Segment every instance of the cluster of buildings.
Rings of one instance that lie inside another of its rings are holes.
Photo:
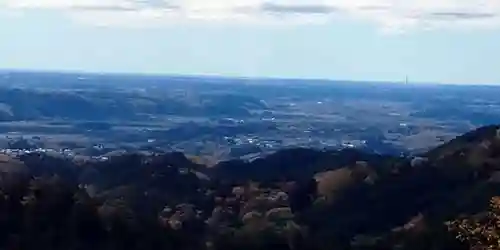
[[[44,154],[69,159],[74,159],[80,156],[70,149],[59,149],[61,150],[47,148],[25,149],[16,149],[4,148],[0,150],[0,154],[8,155],[13,158],[18,158],[24,155],[36,153]],[[91,160],[104,161],[109,160],[109,157],[105,156],[85,156],[86,159]]]
[[[224,137],[224,139],[228,144],[229,146],[238,147],[247,145],[255,146],[259,147],[263,149],[276,149],[290,147],[303,147],[322,148],[327,147],[350,148],[361,148],[366,146],[367,142],[366,140],[352,139],[344,139],[340,140],[334,139],[306,138],[290,138],[284,137],[280,139],[266,138],[260,138],[257,136],[243,136],[241,137]]]
[[[11,156],[12,157],[19,157],[23,155],[34,153],[58,154],[62,156],[72,157],[74,154],[71,150],[67,149],[60,150],[50,149],[41,148],[31,149],[14,149],[6,148],[4,149],[0,149],[0,153]]]

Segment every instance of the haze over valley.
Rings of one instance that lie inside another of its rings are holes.
[[[140,151],[161,152],[178,151],[199,157],[211,163],[234,158],[250,158],[285,148],[305,147],[322,149],[327,148],[357,148],[373,152],[396,155],[403,154],[417,154],[448,141],[458,135],[480,126],[498,123],[500,115],[500,103],[496,95],[500,88],[495,86],[478,86],[353,82],[317,80],[266,79],[208,77],[119,75],[64,73],[14,72],[5,71],[0,74],[0,144],[5,148],[28,150],[41,150],[46,149],[65,152],[68,156],[101,157],[125,150],[129,152]]]

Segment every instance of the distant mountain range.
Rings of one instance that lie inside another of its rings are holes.
[[[198,101],[184,100],[174,97],[149,95],[133,92],[107,91],[103,90],[99,91],[60,91],[54,90],[49,92],[41,90],[17,89],[10,89],[0,88],[0,121],[38,120],[59,119],[104,121],[102,120],[143,120],[151,116],[173,115],[184,116],[225,117],[249,117],[251,109],[266,109],[265,104],[258,99],[247,96],[231,94],[224,94],[208,96]]]

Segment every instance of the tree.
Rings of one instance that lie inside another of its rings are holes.
[[[481,250],[500,249],[500,197],[493,197],[490,201],[489,211],[486,213],[459,219],[447,223],[449,230],[455,233],[457,238],[468,245],[470,250]]]

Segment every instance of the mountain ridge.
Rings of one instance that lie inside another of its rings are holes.
[[[500,139],[497,135],[499,126],[493,125],[474,130],[424,154],[421,158],[426,160],[415,161],[411,158],[380,155],[353,149],[334,151],[301,148],[284,150],[252,161],[235,160],[222,162],[210,168],[193,162],[186,155],[177,152],[150,155],[128,154],[113,156],[105,162],[74,162],[37,153],[14,159],[2,156],[0,167],[0,230],[7,236],[0,240],[0,248],[19,249],[59,249],[92,247],[98,249],[329,249],[468,249],[466,242],[456,239],[454,233],[446,229],[446,222],[464,215],[481,213],[487,210],[490,198],[500,195],[500,182],[497,177],[500,170]]]

